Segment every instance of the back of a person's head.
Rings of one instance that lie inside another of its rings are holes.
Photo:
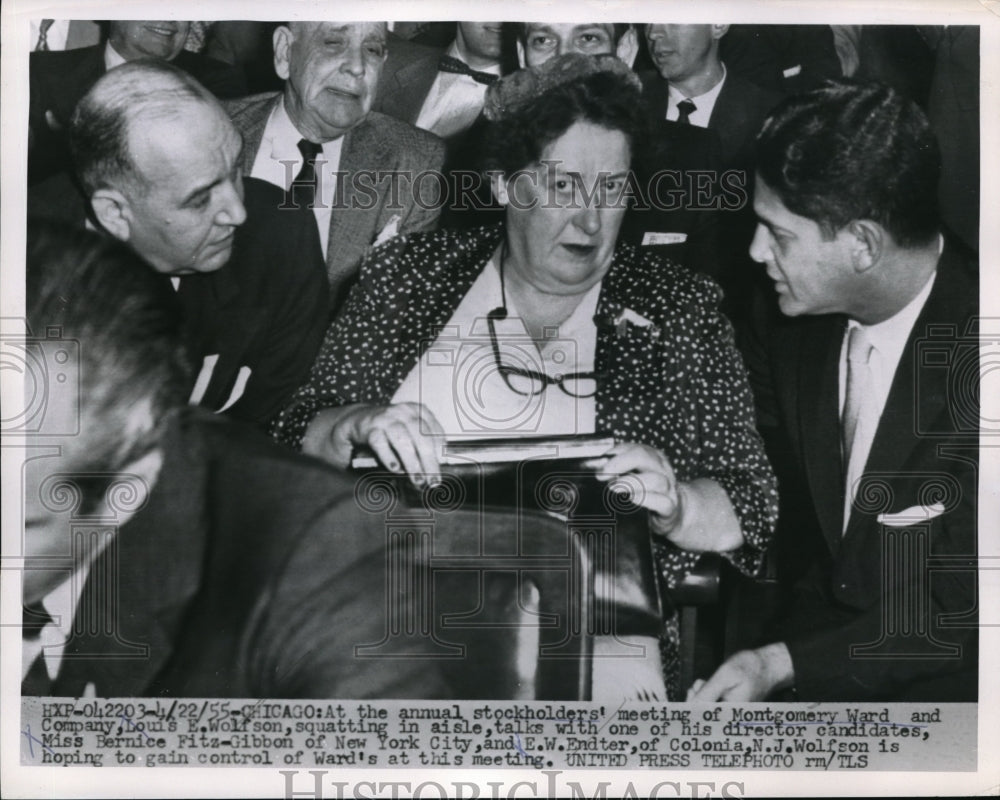
[[[181,338],[179,307],[168,280],[158,275],[125,246],[91,232],[29,220],[26,269],[26,307],[29,329],[36,339],[57,337],[74,344],[65,352],[78,355],[77,384],[41,381],[48,392],[47,403],[79,407],[79,434],[67,445],[66,464],[76,471],[114,472],[154,448],[166,422],[185,402],[190,389],[190,364]]]
[[[819,89],[788,98],[773,110],[757,138],[757,173],[790,211],[817,222],[828,237],[853,220],[867,219],[879,223],[901,247],[920,246],[934,239],[939,229],[937,188],[940,172],[940,151],[925,114],[913,103],[885,85],[832,80]]]
[[[167,118],[176,113],[180,103],[195,102],[218,106],[217,100],[192,76],[167,62],[150,59],[139,59],[119,66],[105,73],[79,102],[70,123],[69,138],[75,169],[85,191],[89,195],[99,188],[115,187],[139,181],[139,177],[129,151],[129,127],[132,120],[141,117],[146,119]]]

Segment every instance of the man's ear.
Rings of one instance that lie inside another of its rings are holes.
[[[712,30],[712,37],[716,40],[720,40],[728,31],[730,26],[727,24],[716,24],[711,26]]]
[[[274,55],[274,66],[276,74],[281,79],[286,81],[289,77],[289,67],[290,49],[294,35],[288,26],[280,25],[273,31],[272,40]]]
[[[631,68],[633,65],[639,49],[638,33],[634,25],[629,25],[625,32],[620,39],[616,47],[616,54],[618,58]]]
[[[516,48],[518,60],[519,67],[523,69],[526,65],[525,53],[524,46],[521,40],[517,38],[516,43]]]
[[[140,496],[144,495],[147,500],[157,482],[163,462],[163,454],[161,449],[157,448],[131,462],[118,471],[116,478],[131,486],[138,482],[137,491]],[[145,503],[141,501],[130,505],[128,509],[109,509],[107,515],[113,517],[119,527],[129,520]],[[106,497],[101,506],[107,502]]]
[[[155,429],[162,421],[154,418],[152,398],[145,398],[128,406],[125,416],[121,421],[122,430],[119,432],[125,441],[136,441],[149,436],[149,432]],[[134,476],[143,484],[147,494],[152,490],[158,479],[163,461],[163,454],[161,448],[157,447],[122,467],[118,474]]]
[[[96,190],[90,200],[91,206],[97,220],[104,229],[115,238],[123,242],[128,242],[130,238],[130,227],[131,211],[128,201],[119,190],[108,188],[104,188]]]
[[[494,197],[500,205],[507,206],[509,201],[506,176],[500,172],[495,171],[490,173],[491,190]]]
[[[848,224],[847,231],[851,238],[849,243],[852,265],[856,273],[866,272],[880,260],[885,244],[886,231],[878,224],[869,220],[855,220]]]

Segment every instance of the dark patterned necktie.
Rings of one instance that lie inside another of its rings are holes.
[[[317,156],[322,152],[322,146],[302,138],[297,145],[299,150],[303,157],[303,163],[289,190],[293,203],[300,204],[310,209],[314,206],[317,186],[316,161]]]
[[[695,105],[689,98],[677,103],[678,117],[677,121],[681,124],[690,125],[690,115],[697,110]]]
[[[46,51],[50,50],[47,39],[47,33],[54,23],[55,19],[42,19],[39,26],[39,36],[35,48],[36,51]]]
[[[464,62],[456,58],[446,55],[442,55],[439,62],[439,70],[444,72],[467,75],[477,82],[486,85],[491,85],[499,80],[499,76],[473,69]]]

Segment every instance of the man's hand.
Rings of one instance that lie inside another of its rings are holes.
[[[751,701],[763,700],[774,691],[792,686],[794,678],[794,669],[787,647],[781,642],[753,650],[737,652],[721,665],[708,681],[696,681],[689,690],[686,698],[688,702]]]

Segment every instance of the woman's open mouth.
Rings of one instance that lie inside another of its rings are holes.
[[[561,246],[573,256],[577,258],[585,258],[591,256],[596,249],[596,245],[580,244],[564,244]]]

